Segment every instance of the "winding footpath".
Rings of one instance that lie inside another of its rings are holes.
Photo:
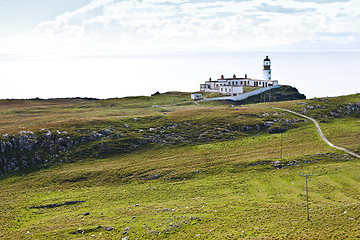
[[[336,146],[329,141],[323,134],[318,123],[315,119],[312,118],[298,113],[293,111],[281,108],[273,108],[276,109],[288,112],[302,117],[310,120],[315,123],[316,129],[318,133],[322,139],[324,141],[329,145],[334,148],[347,152],[349,154],[358,158],[360,158],[360,155],[359,155],[344,148]]]

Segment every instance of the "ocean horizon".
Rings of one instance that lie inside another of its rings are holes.
[[[79,97],[109,98],[144,95],[149,96],[157,91],[162,92],[174,91],[193,92],[199,91],[199,86],[210,78],[214,80],[221,76],[230,77],[234,74],[239,77],[246,75],[254,79],[262,79],[262,69],[263,59],[268,55],[272,62],[272,79],[278,80],[280,85],[290,85],[296,88],[308,98],[334,96],[353,94],[359,92],[360,86],[359,80],[360,52],[221,52],[205,53],[178,53],[151,55],[113,55],[109,54],[72,56],[32,56],[0,55],[0,77],[2,84],[0,92],[0,99],[54,98]]]

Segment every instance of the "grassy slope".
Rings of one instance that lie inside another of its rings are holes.
[[[360,238],[359,222],[360,218],[359,202],[360,194],[359,161],[334,150],[321,141],[311,123],[307,122],[285,132],[283,158],[278,160],[280,135],[263,132],[239,135],[235,140],[199,143],[195,145],[171,146],[154,145],[138,151],[102,159],[76,161],[72,163],[55,165],[50,168],[28,173],[3,177],[0,184],[1,229],[0,239],[35,238],[70,238],[87,239],[91,235],[101,238],[118,238],[126,236],[144,238],[180,238],[184,239],[205,238],[277,238],[306,239],[335,237],[340,238]],[[213,119],[239,119],[239,124],[247,124],[252,121],[246,114],[272,112],[268,107],[275,106],[297,109],[299,102],[312,102],[307,100],[242,107],[237,110],[227,108],[219,109],[219,103],[208,103],[212,108],[200,109],[188,100],[183,101],[186,95],[174,93],[169,96],[117,99],[93,102],[68,102],[52,105],[32,101],[30,106],[20,102],[14,105],[1,104],[1,115],[7,117],[7,122],[2,119],[2,132],[17,132],[20,126],[34,131],[40,128],[47,127],[53,129],[64,127],[75,120],[83,126],[90,117],[99,122],[113,120],[118,116],[132,116],[163,115],[164,109],[174,111],[167,114],[168,119],[175,121],[209,122]],[[357,149],[359,144],[356,140],[359,133],[358,117],[348,117],[329,119],[323,123],[325,134],[342,137],[343,133],[338,130],[343,123],[352,123],[343,128],[349,137],[345,140],[338,140],[342,146]],[[299,173],[315,173],[310,184],[311,223],[306,221],[304,178],[299,177]],[[62,202],[82,199],[85,203],[45,209],[29,209],[29,207]],[[279,169],[270,166],[279,160],[285,165],[295,161],[298,163]],[[351,96],[340,100],[334,98],[339,104],[354,101]],[[103,228],[95,229],[98,225],[116,227],[111,232]],[[84,234],[70,234],[82,227]],[[41,112],[29,113],[37,108],[42,108]],[[21,119],[19,123],[13,123],[12,119]],[[154,176],[162,176],[154,180],[148,180]],[[153,109],[153,103],[161,107]],[[131,229],[123,235],[126,227]],[[63,122],[57,120],[63,115]],[[91,212],[85,217],[84,212]]]
[[[360,123],[360,109],[348,110],[346,107],[352,104],[360,104],[360,94],[352,94],[354,95],[343,96],[332,98],[321,98],[317,99],[292,101],[290,102],[274,103],[275,106],[282,107],[301,112],[306,107],[306,115],[317,119],[324,134],[328,139],[336,145],[347,148],[355,152],[360,153],[360,133],[359,129]],[[334,113],[338,115],[334,117]]]

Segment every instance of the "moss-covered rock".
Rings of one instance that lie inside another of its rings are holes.
[[[293,100],[306,99],[306,95],[299,93],[299,92],[295,87],[287,86],[282,86],[282,87],[274,89],[269,90],[260,94],[250,97],[244,100],[238,101],[234,101],[235,104],[238,105],[254,103],[267,102],[271,102],[284,101]]]

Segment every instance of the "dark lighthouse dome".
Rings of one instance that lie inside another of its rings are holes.
[[[268,57],[267,55],[263,62],[264,68],[264,70],[270,70],[271,64],[271,62],[269,58]]]

